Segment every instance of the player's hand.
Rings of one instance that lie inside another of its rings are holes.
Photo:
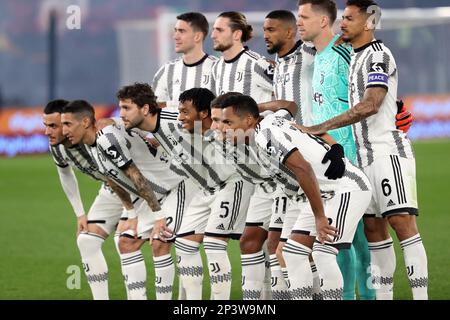
[[[330,225],[328,219],[324,216],[320,217],[315,219],[315,220],[317,235],[317,239],[320,243],[324,244],[325,241],[329,242],[333,242],[332,238],[330,238],[338,235],[338,229]]]
[[[135,218],[129,218],[125,221],[124,226],[124,228],[125,232],[123,233],[129,234],[129,235],[134,237],[134,239],[137,239],[137,235],[138,235],[137,231],[137,227],[138,221],[137,217]]]
[[[157,149],[160,145],[160,144],[157,139],[156,139],[153,137],[149,138],[151,137],[147,137],[145,138],[148,143],[154,148]]]
[[[85,215],[81,215],[83,216],[77,217],[77,238],[79,234],[83,232],[88,232],[88,225],[87,216]]]
[[[114,120],[113,120],[109,118],[103,118],[96,121],[96,128],[97,132],[101,130],[107,126],[114,124],[115,124]]]
[[[330,163],[326,171],[325,170],[325,175],[328,179],[335,180],[342,177],[345,171],[345,158],[343,146],[337,143],[332,145],[330,149],[325,155],[322,161],[322,165],[329,161]]]
[[[165,218],[162,219],[158,220],[156,220],[152,231],[152,232],[150,236],[150,244],[152,244],[153,240],[159,239],[160,240],[164,242],[165,242],[173,236],[173,231],[169,228],[167,227]]]
[[[408,109],[404,104],[402,100],[397,100],[396,102],[397,106],[396,123],[396,128],[400,130],[405,133],[407,133],[411,126],[413,122],[413,117],[411,113]]]

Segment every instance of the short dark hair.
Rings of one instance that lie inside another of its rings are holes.
[[[89,117],[94,124],[95,120],[95,111],[92,105],[88,102],[84,100],[76,100],[69,102],[63,109],[62,113],[73,113],[79,119],[83,117]]]
[[[346,2],[346,6],[355,6],[359,8],[361,12],[365,12],[367,13],[368,8],[372,6],[378,6],[378,5],[375,1],[371,0],[349,0]]]
[[[223,108],[223,102],[228,98],[232,96],[239,95],[243,95],[242,93],[236,92],[228,92],[216,97],[215,99],[211,101],[211,108]]]
[[[183,92],[179,97],[179,103],[183,103],[187,101],[191,101],[197,112],[206,111],[208,112],[208,115],[210,115],[210,106],[211,102],[215,99],[215,95],[209,90],[205,88],[193,88]]]
[[[61,113],[62,113],[63,109],[69,102],[69,101],[62,99],[58,99],[48,102],[44,109],[44,114]]]
[[[149,113],[153,114],[157,113],[159,109],[157,104],[156,97],[151,86],[146,83],[139,83],[137,82],[131,85],[123,86],[117,93],[117,98],[120,100],[130,99],[134,103],[141,109],[145,104],[149,104]]]
[[[296,26],[296,18],[294,14],[290,11],[286,10],[274,10],[276,11],[272,11],[264,18],[268,19],[272,19],[279,20],[292,25],[295,26]]]
[[[298,2],[298,6],[307,4],[311,4],[314,10],[317,9],[326,12],[330,20],[330,25],[331,25],[336,21],[337,15],[337,6],[334,0],[299,0]]]
[[[218,17],[228,18],[230,20],[230,24],[229,25],[232,31],[241,30],[242,32],[241,42],[246,42],[250,40],[253,36],[253,30],[252,26],[248,24],[245,15],[239,12],[233,11],[227,11],[229,12],[224,12],[219,15]]]
[[[209,31],[209,24],[206,18],[202,13],[196,12],[187,12],[189,13],[184,13],[177,16],[176,18],[179,20],[185,21],[185,22],[189,23],[192,28],[196,31],[201,31],[204,35],[204,40],[207,36]]]
[[[249,114],[256,119],[259,118],[259,110],[258,106],[256,102],[252,97],[245,95],[232,95],[224,100],[222,104],[222,108],[232,107],[234,112],[240,117],[243,118]]]

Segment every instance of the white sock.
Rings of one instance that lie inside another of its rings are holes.
[[[146,289],[146,268],[144,259],[141,251],[136,251],[131,253],[125,253],[120,255],[122,264],[122,271],[128,288],[130,300],[147,300]]]
[[[175,243],[179,272],[180,280],[185,291],[187,300],[201,300],[202,298],[203,268],[202,261],[199,249],[200,244],[194,241],[181,238],[176,238]]]
[[[313,289],[312,294],[313,300],[323,300],[322,294],[321,291],[321,287],[320,285],[321,283],[319,275],[317,271],[317,268],[314,262],[312,261],[310,261],[310,265],[312,273],[313,279]]]
[[[378,242],[370,242],[368,243],[371,259],[371,264],[372,284],[375,291],[377,300],[393,300],[393,296],[394,274],[396,266],[396,258],[392,238]]]
[[[261,297],[261,300],[272,300],[271,276],[270,263],[269,258],[269,254],[267,246],[267,240],[266,240],[263,245],[263,250],[265,257],[265,271],[263,289]]]
[[[155,272],[155,282],[156,300],[172,300],[173,283],[175,275],[175,267],[170,253],[162,256],[157,257],[153,257]]]
[[[288,271],[286,267],[281,267],[282,272],[283,276],[283,278],[286,284],[289,291],[289,296],[290,298],[288,299],[291,299],[290,294],[290,286],[291,288],[289,277]]]
[[[116,249],[120,258],[120,252],[119,245],[120,233],[116,232],[114,236],[114,241]],[[128,286],[127,286],[125,278],[123,279],[124,283],[124,286],[126,291],[127,299],[128,300],[130,300],[129,295],[129,293]],[[122,275],[124,274],[122,269]]]
[[[276,254],[272,254],[270,257],[271,280],[271,284],[272,294],[273,300],[290,300],[289,290],[283,276],[283,274],[278,260]]]
[[[403,251],[409,282],[412,289],[413,297],[414,300],[428,300],[428,277],[427,258],[420,234],[416,234],[416,235],[408,239],[401,241],[400,245]]]
[[[323,245],[319,243],[314,243],[312,255],[318,270],[319,276],[321,280],[321,292],[324,300],[342,300],[343,296],[343,278],[339,267],[337,261],[336,257],[338,253],[338,250],[332,247],[327,245]]]
[[[264,284],[265,268],[265,258],[263,250],[252,254],[241,254],[242,278],[242,282],[243,300],[260,300]]]
[[[311,249],[289,238],[283,247],[283,257],[285,261],[289,276],[290,286],[290,295],[292,300],[312,300],[312,290],[313,280],[309,260],[309,256],[311,252]]]
[[[208,262],[209,271],[211,287],[211,300],[230,300],[231,286],[232,277],[231,266],[227,252],[227,242],[214,238],[208,237],[203,240],[204,247]]]
[[[108,268],[103,254],[101,248],[104,240],[101,236],[91,233],[80,233],[77,239],[77,243],[80,253],[87,280],[91,290],[94,300],[109,300],[108,287]]]

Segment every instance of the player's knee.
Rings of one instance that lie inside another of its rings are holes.
[[[101,247],[104,241],[100,236],[93,235],[84,233],[80,233],[78,237],[77,238],[77,245],[82,255],[90,254],[91,253],[101,249]]]
[[[166,243],[157,240],[152,242],[152,248],[153,256],[157,257],[160,256],[170,253],[171,244],[170,243]]]
[[[138,240],[124,236],[120,236],[119,243],[119,250],[121,254],[129,253],[134,252],[140,249],[140,244]]]
[[[397,235],[397,236],[401,241],[405,239],[407,239],[417,234],[419,232],[418,231],[416,223],[415,218],[414,216],[406,215],[397,215],[389,217],[389,223],[395,231]]]
[[[261,243],[257,240],[249,237],[241,237],[240,242],[240,249],[242,254],[250,254],[258,252],[262,250],[262,247],[263,243]]]
[[[372,242],[376,242],[384,240],[389,238],[390,236],[389,234],[387,222],[383,219],[373,218],[365,218],[364,221],[364,231],[367,241]]]

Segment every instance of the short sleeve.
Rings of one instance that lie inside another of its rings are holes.
[[[255,78],[257,79],[257,83],[260,87],[265,89],[269,91],[273,91],[273,82],[275,67],[275,63],[268,60],[269,59],[263,58],[259,58],[254,65],[254,70]]]
[[[115,132],[109,131],[99,135],[97,139],[97,145],[108,160],[115,164],[119,168],[123,169],[132,163],[131,155],[129,150],[129,146],[130,142],[122,135]]]
[[[158,102],[162,102],[169,101],[170,99],[167,87],[167,75],[165,71],[165,66],[162,66],[157,72],[154,77],[153,79],[152,86],[153,89]]]
[[[276,114],[282,114],[278,112],[268,117],[262,121],[262,127],[257,136],[256,142],[259,148],[264,150],[268,156],[278,161],[278,163],[284,164],[285,162],[292,153],[298,150],[291,135],[293,133],[284,130],[286,119]]]
[[[366,84],[366,88],[375,87],[383,87],[388,90],[388,85],[389,77],[393,75],[396,71],[396,66],[395,62],[393,58],[388,52],[384,51],[373,51],[367,60],[366,69],[367,75]]]

